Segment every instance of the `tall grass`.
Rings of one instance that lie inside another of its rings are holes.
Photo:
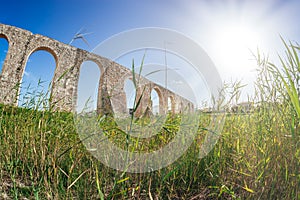
[[[199,113],[200,126],[197,139],[182,157],[170,166],[154,172],[139,174],[123,173],[107,167],[89,154],[80,140],[76,132],[72,114],[48,110],[38,111],[38,106],[27,108],[19,108],[1,105],[0,110],[0,199],[138,199],[300,199],[300,138],[298,106],[299,100],[299,82],[300,68],[298,59],[299,51],[299,45],[285,43],[287,56],[281,58],[282,62],[279,66],[272,63],[259,54],[257,56],[259,67],[259,73],[257,78],[255,100],[260,104],[250,113],[245,114],[237,113],[228,113],[221,136],[218,142],[210,153],[202,159],[198,159],[199,153],[199,146],[208,130],[201,127],[208,127],[212,118],[209,113]],[[176,128],[176,116],[169,117],[168,128]],[[158,137],[149,141],[154,146],[166,144]],[[238,94],[241,88],[238,84],[231,94]],[[165,132],[159,136],[169,138]],[[121,136],[117,139],[127,139]],[[110,124],[104,124],[109,128]]]

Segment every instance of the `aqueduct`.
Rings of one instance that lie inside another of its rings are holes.
[[[100,78],[98,90],[97,111],[103,113],[114,111],[125,114],[128,113],[126,105],[126,95],[124,89],[124,83],[127,78],[132,79],[132,72],[127,68],[119,64],[108,59],[92,53],[63,43],[48,37],[38,34],[34,34],[29,31],[9,25],[0,24],[0,38],[4,38],[8,43],[8,50],[2,68],[2,72],[0,76],[0,103],[18,106],[18,95],[20,91],[20,85],[25,69],[26,64],[30,55],[34,52],[40,50],[44,50],[52,54],[56,62],[56,67],[54,72],[54,76],[52,80],[51,95],[51,101],[56,109],[71,112],[75,112],[76,108],[78,88],[78,83],[80,72],[80,67],[83,62],[87,61],[91,61],[96,63],[100,69]],[[181,112],[187,109],[192,110],[194,109],[193,103],[177,94],[140,76],[139,81],[142,87],[137,87],[137,98],[143,94],[139,108],[136,113],[141,113],[152,105],[150,98],[151,92],[154,88],[158,92],[160,100],[159,113],[166,113],[170,106],[172,112],[176,113]],[[168,105],[168,99],[171,99],[171,106]]]

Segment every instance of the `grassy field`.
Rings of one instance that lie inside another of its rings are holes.
[[[199,153],[199,147],[207,131],[200,127],[207,127],[211,119],[210,114],[204,113],[199,114],[199,127],[197,139],[184,155],[172,165],[157,171],[139,174],[119,172],[106,166],[89,154],[80,140],[76,131],[72,114],[68,113],[11,107],[0,105],[0,199],[169,199],[300,199],[300,118],[299,95],[300,68],[298,56],[299,47],[287,43],[287,55],[282,60],[280,68],[274,65],[258,55],[259,74],[256,82],[257,90],[253,100],[261,102],[251,113],[228,113],[221,135],[218,142],[210,153],[202,159],[198,159]],[[170,139],[170,135],[163,132],[159,136],[151,140],[150,144],[157,147],[165,145],[161,138],[167,138],[166,142]],[[168,120],[168,129],[176,132],[178,116],[174,116]]]

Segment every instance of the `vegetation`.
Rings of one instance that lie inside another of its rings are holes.
[[[38,111],[39,106],[28,106],[32,109],[0,106],[0,199],[131,199],[300,199],[300,117],[299,113],[300,81],[299,46],[291,43],[284,43],[286,47],[286,56],[281,58],[281,62],[279,66],[270,62],[258,52],[257,57],[259,71],[255,100],[259,104],[254,111],[246,114],[232,113],[228,114],[219,140],[213,149],[206,157],[199,159],[199,147],[207,130],[201,127],[207,127],[211,119],[210,113],[203,113],[199,115],[200,124],[198,138],[184,155],[172,165],[157,171],[139,174],[119,172],[106,166],[89,154],[80,140],[75,127],[72,113],[49,111]],[[153,148],[164,144],[163,137],[168,142],[170,136],[163,131],[160,135],[148,141]],[[177,119],[181,116],[170,116],[165,126],[166,130],[176,131],[178,127]],[[116,125],[107,122],[101,125],[105,130]],[[119,135],[115,137],[121,142],[125,140],[126,136]],[[114,140],[113,131],[108,131],[108,135]],[[236,86],[233,94],[237,94],[240,87]],[[33,104],[41,101],[32,100]]]

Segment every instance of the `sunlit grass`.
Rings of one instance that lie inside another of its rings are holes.
[[[257,89],[254,97],[259,104],[252,112],[244,114],[240,113],[228,113],[226,119],[223,130],[218,142],[211,152],[204,159],[199,159],[199,147],[207,131],[204,127],[208,126],[211,120],[211,113],[199,113],[199,127],[197,139],[183,156],[170,166],[154,172],[137,174],[119,172],[106,166],[89,154],[80,140],[76,130],[73,118],[73,114],[61,112],[47,111],[38,111],[39,106],[30,105],[30,109],[0,105],[0,199],[10,198],[19,199],[23,198],[38,199],[188,199],[300,199],[300,118],[298,113],[300,68],[298,59],[299,45],[285,43],[287,50],[287,58],[283,57],[282,66],[276,66],[258,54],[259,68],[260,72],[256,83]],[[148,140],[133,141],[129,149],[136,151],[147,151],[156,149],[168,143],[178,129],[178,121],[181,115],[169,115],[160,134]],[[112,141],[125,149],[128,138],[125,133],[118,130],[116,123],[111,120],[103,121],[100,125]],[[241,88],[236,85],[232,95],[235,98]],[[137,122],[146,125],[150,122],[146,120]]]

